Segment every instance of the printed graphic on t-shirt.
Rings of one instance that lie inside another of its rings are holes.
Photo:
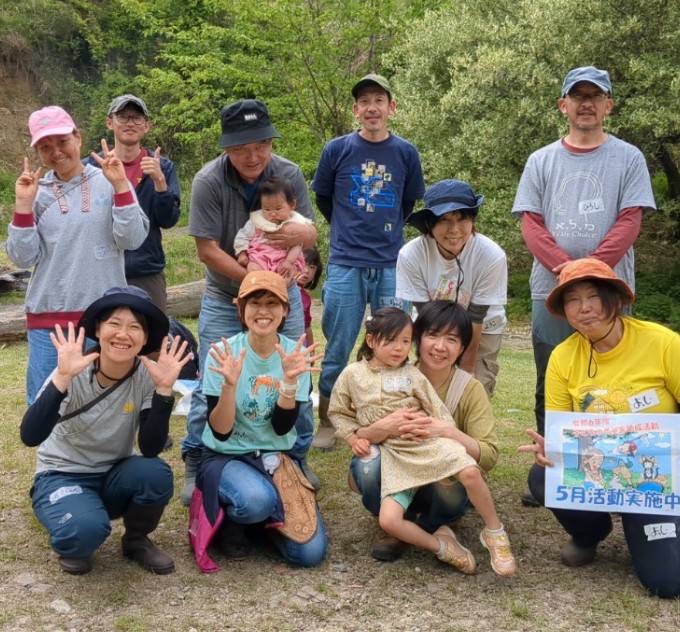
[[[431,300],[441,300],[456,301],[467,309],[472,295],[462,287],[458,287],[459,283],[455,277],[442,275],[438,282],[434,293]]]
[[[601,387],[596,389],[584,388],[579,399],[579,408],[581,412],[604,413],[619,413],[632,412],[637,413],[656,406],[660,404],[659,396],[655,388],[640,392],[634,392],[629,385],[620,385],[612,388]]]
[[[601,230],[597,225],[605,211],[602,182],[596,173],[585,171],[579,171],[565,176],[550,202],[550,209],[554,214],[550,231],[556,238],[599,239]]]
[[[392,174],[386,168],[385,164],[378,164],[373,160],[368,160],[361,164],[360,170],[354,169],[351,176],[353,187],[349,194],[350,204],[368,213],[372,213],[379,208],[395,208],[397,197],[392,184]],[[384,227],[385,232],[390,232],[393,227],[393,223],[386,223]]]
[[[250,389],[244,393],[240,393],[241,397],[238,407],[242,412],[244,417],[252,421],[263,420],[271,417],[279,395],[279,380],[270,375],[258,375],[249,377]]]

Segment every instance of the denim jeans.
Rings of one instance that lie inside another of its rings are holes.
[[[253,524],[265,522],[275,511],[278,500],[278,494],[271,480],[251,465],[237,460],[230,460],[223,468],[219,484],[219,501],[224,505],[227,516],[232,522],[240,524]],[[301,544],[277,534],[274,542],[282,556],[290,563],[306,567],[316,566],[322,562],[325,556],[327,545],[327,538],[323,521],[317,506],[317,530],[309,541]]]
[[[319,384],[320,395],[328,398],[341,371],[345,368],[363,322],[367,303],[371,306],[372,312],[382,307],[391,306],[400,306],[401,302],[395,298],[396,282],[396,268],[358,268],[328,263],[326,280],[323,287],[322,296],[323,305],[322,328],[326,343]]]
[[[449,479],[420,487],[405,515],[407,519],[415,522],[425,530],[432,533],[440,526],[454,521],[461,517],[470,505],[464,487],[457,481]],[[381,502],[381,463],[379,454],[369,459],[353,457],[350,466],[350,473],[360,491],[364,507],[374,515],[378,516]]]
[[[544,435],[545,423],[545,376],[549,359],[553,349],[574,332],[565,319],[554,316],[548,311],[543,300],[532,300],[532,342],[536,371],[535,408],[535,417],[538,434]]]
[[[26,399],[29,406],[34,402],[40,389],[47,378],[57,365],[57,352],[49,336],[52,329],[27,329],[28,353],[28,358],[26,376]]]
[[[93,474],[52,471],[40,473],[36,476],[31,493],[34,513],[49,533],[51,546],[56,553],[64,557],[81,558],[88,557],[98,549],[111,532],[110,520],[122,516],[130,503],[142,505],[167,505],[173,493],[173,476],[169,465],[159,458],[148,458],[140,456],[131,456],[119,462],[106,472]]]
[[[226,300],[204,295],[202,300],[198,326],[199,340],[199,364],[201,377],[204,373],[205,363],[211,344],[219,341],[223,337],[228,338],[241,332],[242,327],[235,304]],[[207,403],[202,391],[202,378],[192,395],[190,410],[187,417],[187,434],[183,440],[181,449],[183,456],[188,450],[202,448],[202,435],[207,419]],[[297,433],[297,440],[290,453],[297,458],[303,459],[311,444],[314,428],[313,408],[310,401],[300,405],[300,410],[295,426]],[[288,287],[289,301],[289,312],[281,333],[296,341],[304,332],[304,319],[301,299],[298,286],[294,284]]]
[[[676,534],[680,534],[680,518],[669,516],[622,513],[621,518],[626,541],[637,576],[644,587],[654,595],[667,598],[680,596],[680,541],[677,536],[649,541],[644,526],[661,523],[673,525]],[[549,508],[561,525],[573,539],[575,544],[585,547],[595,545],[606,538],[612,528],[611,515],[606,512],[583,511]],[[530,471],[528,481],[530,492],[543,505],[545,498],[545,468],[534,465]]]

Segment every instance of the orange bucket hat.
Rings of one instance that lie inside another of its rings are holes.
[[[605,281],[617,289],[617,291],[631,303],[635,302],[635,295],[628,285],[616,275],[610,266],[596,258],[582,258],[570,262],[561,270],[558,280],[558,284],[549,295],[546,300],[546,307],[553,315],[564,316],[562,305],[562,295],[568,287],[579,281],[596,280]]]

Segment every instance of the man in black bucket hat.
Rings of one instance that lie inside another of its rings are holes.
[[[199,317],[199,360],[201,372],[211,343],[241,332],[241,324],[233,301],[247,270],[236,262],[233,244],[236,234],[248,220],[250,212],[260,208],[259,184],[272,177],[280,177],[290,182],[294,188],[297,211],[310,219],[314,219],[304,176],[297,165],[273,153],[272,141],[281,136],[272,123],[266,105],[257,99],[245,99],[225,106],[220,112],[222,132],[219,141],[224,150],[220,156],[204,165],[193,179],[189,219],[189,232],[195,239],[198,255],[206,268],[206,288]],[[180,496],[186,506],[190,502],[202,444],[201,437],[206,420],[207,406],[199,385],[193,396],[187,423],[188,433],[182,443],[182,455],[185,461],[185,486]],[[270,234],[270,241],[285,249],[301,244],[305,247],[314,246],[317,231],[312,224],[305,225],[288,223],[279,232]],[[282,333],[296,341],[304,332],[303,312],[298,286],[293,282],[289,287],[289,312]],[[297,424],[298,442],[294,449],[296,457],[303,459],[311,441],[313,430],[313,413],[310,406],[302,406]]]

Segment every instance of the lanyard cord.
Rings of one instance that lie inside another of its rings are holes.
[[[597,374],[597,368],[598,370],[597,362],[594,356],[594,345],[600,342],[608,337],[611,333],[615,326],[617,322],[618,318],[615,318],[612,323],[606,334],[594,341],[590,341],[590,349],[588,367],[587,372],[588,378],[593,379]]]

